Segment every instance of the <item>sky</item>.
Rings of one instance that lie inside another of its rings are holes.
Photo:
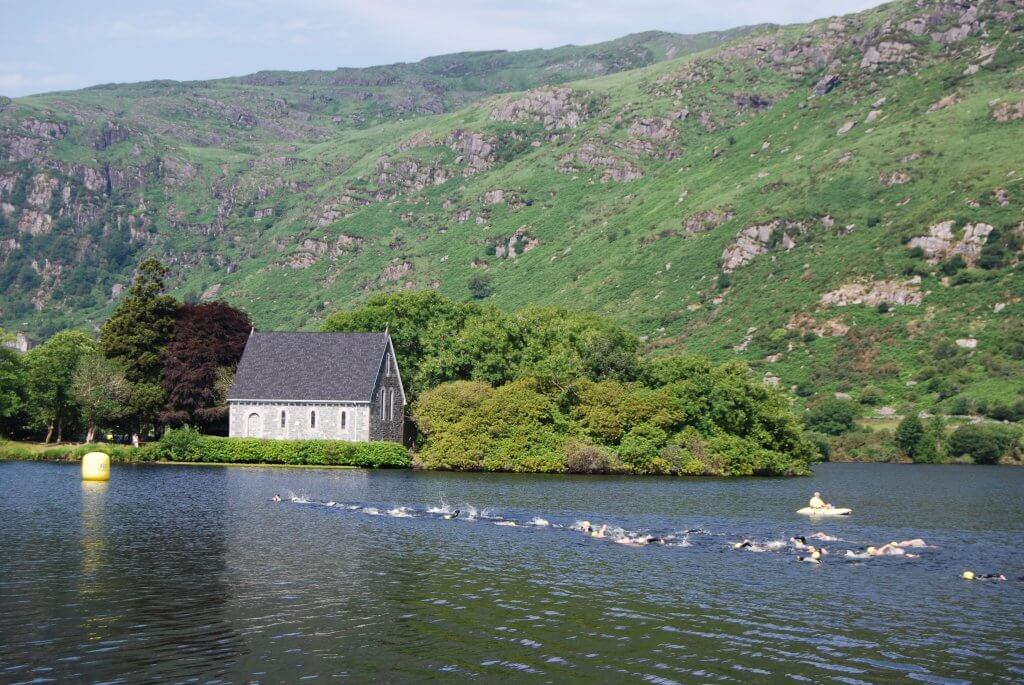
[[[157,3],[146,0],[0,0],[0,95],[16,96],[109,83],[163,79],[190,80],[242,75],[266,69],[297,70],[354,67],[414,61],[433,55],[472,50],[549,48],[567,44],[589,44],[648,29],[692,33],[766,22],[786,24],[862,10],[879,4],[879,0],[295,0],[181,0]]]

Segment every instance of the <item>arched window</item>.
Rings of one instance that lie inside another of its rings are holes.
[[[347,412],[342,410],[340,420],[340,426],[342,430],[346,429],[347,419]]]
[[[382,389],[380,393],[380,399],[379,416],[381,420],[385,420],[385,411],[386,389]]]
[[[283,409],[280,413],[280,426],[282,429],[286,428],[286,413]]]
[[[315,410],[310,412],[310,428],[316,428],[316,414]]]
[[[392,388],[389,393],[389,420],[394,420],[394,414],[395,392]]]

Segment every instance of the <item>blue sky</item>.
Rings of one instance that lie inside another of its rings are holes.
[[[263,69],[301,70],[384,64],[451,52],[502,48],[512,50],[597,42],[648,29],[693,33],[761,22],[791,23],[864,9],[879,4],[878,0],[467,0],[180,0],[173,2],[114,0],[0,0],[0,94],[15,96],[105,83],[163,79],[189,80],[246,74]]]

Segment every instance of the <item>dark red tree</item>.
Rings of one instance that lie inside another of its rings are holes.
[[[198,424],[208,427],[224,422],[226,410],[218,396],[216,384],[219,368],[234,368],[240,359],[252,327],[251,321],[246,313],[220,301],[201,304],[186,304],[180,307],[176,320],[173,339],[166,349],[162,371],[162,384],[169,396],[160,420],[167,425]]]

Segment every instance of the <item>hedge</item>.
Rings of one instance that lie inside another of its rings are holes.
[[[130,446],[104,443],[98,444],[56,445],[39,449],[34,449],[23,443],[0,441],[0,460],[37,461],[78,461],[86,454],[90,452],[102,452],[111,456],[112,461],[116,462],[131,463],[145,460],[145,455],[139,450]]]
[[[264,440],[248,438],[232,438],[205,436],[189,429],[169,430],[161,440],[142,449],[147,459],[210,463],[231,463],[352,466],[371,468],[408,468],[412,462],[407,449],[396,442],[352,442],[321,440]]]

